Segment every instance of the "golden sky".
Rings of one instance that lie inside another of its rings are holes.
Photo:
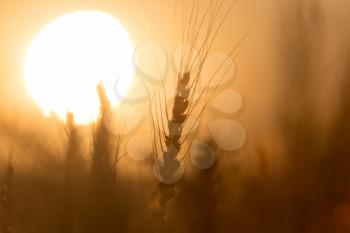
[[[161,44],[167,48],[172,49],[180,44],[179,29],[174,21],[181,21],[181,11],[179,4],[180,0],[153,0],[149,1],[139,0],[29,0],[1,0],[0,5],[0,89],[1,96],[0,103],[0,113],[5,111],[9,114],[35,109],[25,90],[22,79],[23,58],[32,38],[39,32],[42,27],[56,18],[71,11],[89,9],[103,11],[114,15],[125,27],[134,45],[139,44],[147,40],[151,40]],[[257,116],[256,111],[264,112],[266,105],[259,103],[265,98],[265,103],[271,103],[270,99],[274,99],[272,90],[280,76],[279,71],[276,67],[279,57],[277,43],[290,38],[288,33],[293,34],[295,29],[285,18],[290,11],[292,16],[297,4],[292,1],[283,2],[276,0],[240,0],[229,16],[217,40],[214,50],[220,52],[227,52],[249,29],[254,28],[254,32],[240,48],[240,56],[237,60],[238,73],[234,84],[237,89],[242,92],[246,99],[250,104],[243,114]],[[319,1],[310,0],[301,2],[306,6],[302,17],[309,18],[312,13],[312,4],[323,3],[320,7],[325,21],[324,28],[328,30],[329,37],[332,42],[326,46],[331,50],[330,54],[334,54],[334,48],[338,43],[332,43],[338,32],[345,32],[349,22],[346,11],[348,4],[346,0],[328,1]],[[193,1],[184,1],[190,5]],[[233,1],[227,0],[227,4]]]
[[[114,15],[125,27],[134,45],[150,40],[157,42],[170,49],[180,44],[179,28],[174,21],[181,22],[181,1],[175,0],[168,0],[164,1],[156,0],[149,1],[137,0],[124,1],[120,0],[35,0],[28,1],[20,0],[6,1],[0,1],[0,33],[1,37],[0,42],[0,90],[1,94],[0,109],[9,109],[28,108],[28,97],[26,94],[22,79],[22,73],[23,59],[26,51],[32,39],[40,30],[44,26],[56,18],[66,13],[77,10],[84,10],[88,9],[102,11]],[[251,16],[255,14],[257,5],[251,4],[255,1],[240,1],[228,18],[223,31],[218,36],[218,42],[215,48],[218,51],[227,51],[240,39],[242,35],[252,27],[253,21]],[[188,9],[192,1],[185,1]],[[228,4],[232,0],[227,0]]]

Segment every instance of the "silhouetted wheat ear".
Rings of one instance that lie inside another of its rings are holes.
[[[174,101],[174,105],[172,111],[172,117],[170,121],[168,121],[168,135],[165,135],[165,139],[166,149],[163,156],[164,162],[163,167],[160,168],[160,172],[165,176],[173,176],[180,168],[181,164],[177,157],[178,153],[181,149],[181,143],[180,141],[184,124],[187,116],[186,112],[188,109],[189,103],[189,99],[188,99],[190,91],[189,85],[190,77],[190,73],[188,72],[184,74],[179,76],[177,83],[176,92]],[[167,206],[169,201],[173,199],[176,194],[175,186],[160,183],[159,185],[160,193],[159,202],[161,209],[161,215],[165,218]]]
[[[190,77],[190,73],[188,72],[184,74],[179,76],[177,83],[176,91],[172,113],[172,118],[168,122],[168,135],[165,134],[165,144],[166,146],[163,155],[163,164],[159,169],[160,175],[166,179],[172,179],[172,177],[176,177],[176,173],[180,171],[181,163],[178,157],[182,144],[181,140],[182,136],[182,130],[184,126],[187,116],[186,112],[187,112],[189,105],[189,99],[190,89],[189,85]],[[165,195],[169,197],[172,197],[172,195]],[[169,192],[174,194],[176,192]]]
[[[187,72],[179,77],[178,79],[175,97],[173,109],[172,114],[173,112],[172,119],[168,123],[169,135],[164,136],[166,137],[165,143],[166,141],[167,150],[172,144],[179,152],[181,148],[181,144],[180,139],[182,134],[182,130],[187,116],[186,112],[188,108],[189,104],[189,99],[188,99],[190,92],[189,82],[190,80],[190,72]]]
[[[184,47],[181,52],[180,63],[180,67],[177,71],[175,94],[172,109],[172,115],[170,119],[166,101],[162,102],[161,98],[155,98],[155,113],[152,111],[152,117],[156,163],[155,172],[159,181],[159,193],[158,202],[160,209],[160,232],[164,231],[164,226],[166,218],[168,214],[168,207],[171,201],[175,199],[177,192],[175,183],[180,180],[188,162],[189,153],[194,139],[199,127],[195,128],[193,136],[190,134],[195,124],[190,127],[190,132],[183,133],[183,129],[190,116],[195,118],[197,122],[201,121],[204,112],[212,96],[208,95],[208,87],[204,87],[200,92],[199,98],[194,98],[198,89],[200,76],[206,59],[216,37],[228,15],[235,3],[232,3],[229,8],[224,10],[222,19],[217,18],[223,8],[223,1],[211,1],[205,11],[203,16],[200,16],[199,9],[199,4],[196,0],[193,4],[188,23],[186,27],[187,32],[183,32],[183,44],[188,44],[189,48]],[[166,99],[166,92],[162,82],[163,93]],[[167,127],[163,124],[165,116]],[[194,51],[198,48],[198,54]],[[161,150],[159,155],[159,148],[159,146]]]

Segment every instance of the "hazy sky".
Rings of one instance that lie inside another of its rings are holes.
[[[180,45],[178,34],[179,30],[173,20],[181,20],[181,13],[180,0],[153,0],[149,1],[137,0],[122,1],[118,0],[2,0],[0,4],[0,88],[1,95],[0,104],[0,112],[22,112],[18,109],[34,109],[24,89],[22,78],[22,72],[23,58],[31,40],[42,27],[59,16],[75,10],[91,9],[103,11],[111,14],[118,18],[129,33],[131,39],[135,45],[150,39],[169,48]],[[289,39],[288,33],[293,34],[293,26],[285,20],[280,20],[289,12],[295,12],[295,5],[305,5],[303,12],[305,19],[312,18],[312,4],[320,7],[324,16],[324,28],[332,29],[330,35],[336,35],[332,32],[345,32],[349,23],[347,15],[348,4],[346,0],[329,1],[315,0],[300,1],[256,0],[240,0],[229,16],[223,30],[218,36],[214,51],[227,52],[242,36],[254,26],[254,32],[241,48],[238,63],[238,71],[237,78],[234,84],[250,102],[250,107],[256,111],[260,108],[264,108],[262,104],[256,104],[263,98],[273,98],[270,90],[275,85],[274,78],[279,76],[274,59],[278,59],[276,42]],[[278,38],[274,35],[286,33]],[[226,0],[227,4],[233,1]],[[187,4],[192,3],[186,0]]]
[[[146,40],[153,40],[167,47],[178,46],[181,38],[176,35],[179,32],[174,23],[174,19],[181,20],[181,1],[169,0],[165,1],[155,0],[150,1],[136,0],[131,0],[127,1],[117,0],[36,0],[26,1],[24,0],[0,1],[0,33],[1,37],[0,42],[0,89],[1,93],[0,110],[5,108],[8,110],[19,107],[24,108],[28,107],[28,103],[22,104],[28,100],[22,80],[22,72],[23,58],[31,40],[42,27],[59,16],[71,11],[87,9],[98,10],[112,14],[120,20],[127,30],[134,45],[144,42]],[[253,24],[252,20],[256,6],[249,1],[242,1],[237,4],[237,5],[230,15],[223,31],[218,37],[217,50],[226,51],[234,45],[235,41],[238,41],[243,34],[251,28]],[[188,7],[191,2],[185,1]],[[177,3],[177,11],[175,7]],[[232,2],[228,0],[227,3]]]

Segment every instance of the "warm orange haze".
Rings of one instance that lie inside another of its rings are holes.
[[[0,233],[107,233],[111,232],[200,233],[297,233],[350,233],[350,132],[349,57],[350,51],[349,2],[341,0],[269,0],[188,0],[97,0],[43,1],[4,0],[0,4]]]

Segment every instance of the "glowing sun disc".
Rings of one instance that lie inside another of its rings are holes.
[[[114,88],[118,79],[121,83],[117,86],[122,86],[121,91],[126,94],[132,82],[133,70],[132,65],[133,47],[126,31],[116,18],[106,13],[94,11],[76,11],[59,17],[44,27],[34,38],[27,52],[24,63],[24,77],[27,90],[34,101],[43,111],[47,115],[53,112],[64,120],[67,112],[73,112],[78,123],[87,123],[95,119],[99,113],[99,102],[96,87],[99,82],[103,83],[110,101],[114,106],[119,101],[114,93]]]

